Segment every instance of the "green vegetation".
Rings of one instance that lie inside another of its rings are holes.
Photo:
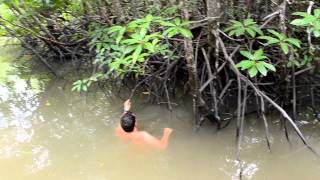
[[[263,33],[256,23],[253,19],[246,19],[242,22],[234,20],[230,20],[231,23],[232,21],[232,25],[224,30],[227,32],[229,32],[228,35],[230,36],[234,35],[238,36],[245,35],[246,33],[250,35],[252,38],[256,37],[256,34],[263,35]]]
[[[241,54],[247,58],[248,58],[247,60],[243,60],[235,66],[241,68],[241,70],[248,70],[250,77],[255,77],[259,71],[263,76],[266,76],[269,69],[270,70],[275,72],[276,71],[275,67],[271,64],[264,61],[265,59],[269,59],[265,56],[264,57],[264,53],[262,49],[260,49],[251,54],[250,52],[246,51],[240,51]]]
[[[273,35],[273,37],[269,36],[260,36],[259,39],[263,39],[267,40],[267,44],[266,42],[265,46],[275,44],[281,47],[281,51],[282,50],[284,54],[288,54],[289,52],[289,46],[293,45],[297,47],[298,48],[300,48],[300,44],[301,44],[300,40],[299,40],[295,38],[289,38],[285,35],[283,34],[270,29],[268,29],[268,32]]]
[[[320,37],[320,9],[315,9],[313,15],[306,12],[296,12],[292,14],[298,16],[304,17],[301,19],[297,19],[293,20],[290,24],[298,26],[305,27],[309,28],[309,32],[313,33],[315,37]]]
[[[150,57],[158,54],[167,59],[174,59],[175,57],[166,42],[164,41],[175,36],[180,35],[186,37],[192,37],[192,34],[188,28],[189,22],[182,22],[180,18],[176,18],[173,20],[165,20],[160,17],[155,17],[151,15],[148,15],[144,18],[135,20],[130,22],[125,26],[116,25],[109,27],[100,27],[91,32],[89,32],[91,36],[91,49],[95,49],[96,53],[96,58],[94,62],[102,66],[108,66],[109,70],[108,75],[114,72],[123,78],[125,74],[134,73],[138,76],[139,75],[144,74],[144,64]]]

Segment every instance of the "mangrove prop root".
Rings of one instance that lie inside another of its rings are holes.
[[[232,70],[236,75],[239,78],[250,86],[255,92],[258,96],[260,96],[270,103],[273,107],[277,109],[282,115],[291,125],[296,133],[297,133],[301,140],[308,149],[316,155],[319,156],[319,155],[311,146],[307,141],[306,139],[298,127],[295,123],[283,108],[279,106],[276,102],[271,99],[256,87],[246,76],[242,75],[239,71],[235,66],[235,64],[232,58],[230,58],[224,43],[219,36],[215,37],[219,40],[219,43],[220,45],[225,58],[229,63]]]

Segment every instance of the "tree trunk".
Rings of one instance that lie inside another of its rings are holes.
[[[193,40],[189,38],[185,38],[184,47],[185,45],[185,58],[187,63],[188,69],[188,81],[193,99],[194,113],[194,119],[197,125],[198,123],[199,125],[199,116],[198,112],[199,100],[199,85],[197,73],[197,62],[195,62],[193,46],[192,41]],[[183,13],[183,17],[185,21],[189,20],[189,5],[187,0],[183,0],[182,3]]]
[[[217,60],[219,56],[219,42],[214,38],[219,36],[219,31],[218,31],[221,14],[221,4],[220,0],[208,0],[207,3],[207,10],[208,26],[208,30],[209,34],[208,37],[208,41],[210,46],[209,49],[209,53],[208,55],[209,59],[214,59],[214,62],[210,62],[210,64],[214,64],[215,68],[213,69],[218,69],[219,65],[219,61]],[[221,126],[220,119],[218,112],[218,102],[216,96],[216,88],[215,86],[216,84],[214,80],[210,82],[210,90],[212,94],[212,102],[213,100],[212,107],[213,108],[209,108],[214,111],[214,119],[217,121],[219,130]],[[214,51],[214,55],[210,56],[212,51],[213,49]],[[209,76],[213,76],[211,72]],[[211,69],[211,66],[207,67]]]

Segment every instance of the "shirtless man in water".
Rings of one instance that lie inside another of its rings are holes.
[[[124,102],[124,113],[121,118],[120,124],[116,129],[116,135],[121,138],[127,140],[131,141],[132,143],[139,144],[146,144],[157,149],[166,149],[171,132],[172,134],[172,129],[168,128],[164,128],[163,135],[161,139],[158,139],[145,131],[140,131],[137,129],[137,125],[135,115],[130,111],[131,107],[131,103],[129,99]]]

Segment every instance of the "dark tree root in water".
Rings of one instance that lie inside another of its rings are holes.
[[[261,111],[261,115],[264,123],[265,129],[265,135],[267,143],[267,145],[270,152],[271,150],[270,137],[269,133],[269,129],[268,122],[265,115],[265,103],[263,97],[260,96]]]
[[[230,66],[233,71],[236,75],[236,76],[241,78],[241,80],[245,82],[254,90],[256,94],[267,101],[282,114],[283,117],[290,123],[294,130],[300,138],[306,147],[312,151],[312,152],[318,156],[320,155],[311,147],[311,146],[303,135],[298,127],[295,123],[290,117],[285,110],[261,91],[246,77],[240,73],[238,69],[235,68],[235,66],[234,62],[230,57],[224,44],[220,37],[216,37],[219,41],[220,45],[226,60],[230,63],[231,66]]]

